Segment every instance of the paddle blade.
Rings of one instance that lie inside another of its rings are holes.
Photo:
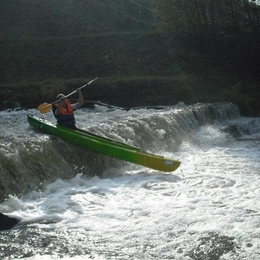
[[[48,112],[52,109],[52,104],[46,103],[47,102],[43,103],[36,108],[43,114],[47,113]]]

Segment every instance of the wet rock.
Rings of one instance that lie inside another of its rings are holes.
[[[224,255],[230,253],[228,254],[236,255],[236,251],[239,247],[237,245],[234,240],[234,237],[229,237],[224,235],[220,235],[216,233],[212,232],[212,233],[207,234],[197,240],[197,246],[191,250],[188,254],[189,257],[194,260],[218,260],[223,258],[220,258]]]
[[[11,109],[11,110],[15,109],[17,110],[21,109],[21,104],[19,102],[13,101],[0,101],[0,111],[2,110],[6,110]]]
[[[13,228],[16,224],[20,222],[20,220],[16,218],[7,216],[1,213],[0,214],[0,231],[7,230]]]
[[[236,137],[240,137],[241,136],[241,132],[240,131],[239,126],[235,125],[230,125],[221,130],[226,133],[227,133],[236,138]]]

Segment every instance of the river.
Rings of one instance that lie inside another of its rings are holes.
[[[176,171],[169,173],[160,172],[93,153],[67,143],[55,137],[40,133],[29,126],[26,114],[41,115],[36,109],[1,111],[0,156],[1,165],[0,172],[0,212],[22,219],[20,223],[10,230],[0,232],[0,259],[105,259],[130,259],[229,260],[245,259],[256,260],[260,259],[260,119],[242,117],[237,106],[227,103],[189,105],[179,104],[175,106],[146,109],[142,108],[127,110],[116,109],[110,110],[103,106],[96,106],[96,110],[81,109],[75,113],[78,127],[105,136],[129,143],[146,151],[181,161],[181,165]],[[53,116],[50,112],[42,117],[54,122]]]

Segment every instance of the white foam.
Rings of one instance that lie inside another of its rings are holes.
[[[146,146],[151,145],[155,139],[160,139],[154,146],[160,154],[179,159],[182,163],[179,169],[172,173],[161,173],[131,165],[108,170],[104,178],[88,178],[80,173],[70,180],[66,181],[59,179],[49,185],[42,191],[33,191],[25,196],[18,198],[12,196],[0,205],[0,209],[24,218],[20,225],[32,227],[60,230],[64,229],[77,230],[83,234],[93,238],[101,238],[107,243],[102,245],[114,252],[118,251],[137,259],[167,259],[171,258],[182,259],[187,259],[187,251],[197,246],[197,242],[202,234],[213,232],[227,236],[234,237],[240,248],[238,249],[241,259],[247,259],[245,255],[250,256],[250,259],[256,259],[260,252],[259,224],[260,206],[259,198],[260,190],[260,149],[259,142],[249,141],[238,141],[222,131],[222,125],[215,124],[194,128],[190,134],[182,134],[183,139],[177,152],[159,143],[170,140],[171,134],[175,131],[170,123],[172,115],[169,111],[158,118],[154,115],[161,112],[141,110],[138,118],[134,118],[138,111],[99,113],[89,114],[90,123],[82,110],[79,115],[83,127],[102,132],[108,131],[111,136],[127,140],[127,136],[133,141]],[[101,249],[97,253],[96,259],[105,259]],[[235,253],[230,252],[226,259],[235,259]],[[70,259],[88,259],[88,256],[75,256]],[[67,236],[67,242],[73,244],[73,236]],[[55,256],[46,256],[46,259],[55,259]],[[30,259],[40,259],[38,254]],[[155,119],[149,124],[151,118]],[[69,259],[65,254],[64,259]],[[144,140],[149,140],[149,144]]]

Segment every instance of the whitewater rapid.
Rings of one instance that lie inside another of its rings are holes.
[[[27,113],[39,115],[37,110],[21,111],[1,111],[0,116],[3,123],[1,127],[1,187],[4,180],[10,181],[13,176],[13,184],[4,189],[11,192],[0,205],[0,212],[23,219],[16,227],[9,231],[0,232],[0,259],[7,259],[170,259],[201,260],[246,259],[255,260],[260,259],[260,201],[260,118],[242,118],[237,107],[228,103],[217,104],[199,104],[192,106],[181,105],[157,109],[117,110],[109,111],[104,107],[96,107],[95,111],[83,109],[76,112],[76,118],[78,127],[140,147],[144,150],[182,161],[181,166],[174,172],[167,174],[91,153],[74,147],[56,138],[36,132],[26,121]],[[18,186],[15,181],[25,188],[18,194],[13,194]],[[54,122],[52,114],[47,114],[45,118]],[[28,177],[31,182],[32,190],[28,185]],[[3,176],[10,173],[9,177]]]

